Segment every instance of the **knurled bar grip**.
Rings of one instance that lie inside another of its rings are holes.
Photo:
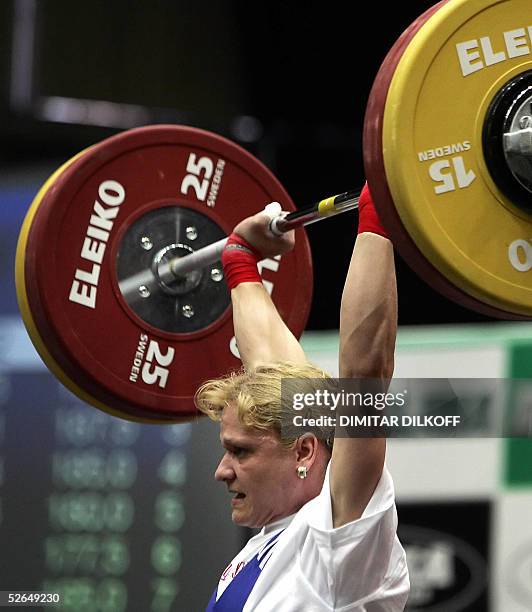
[[[167,284],[174,282],[179,278],[194,270],[200,269],[220,259],[227,237],[182,257],[173,259],[159,265],[155,274],[150,268],[121,281],[119,285],[122,294],[130,299],[139,292],[139,287],[144,286],[150,291],[161,281]],[[270,228],[274,234],[280,235],[293,229],[316,222],[335,215],[354,209],[358,207],[359,191],[350,191],[324,199],[307,208],[284,215],[279,215],[273,218],[270,224]]]
[[[270,228],[275,235],[280,235],[296,228],[322,220],[327,217],[342,213],[358,207],[359,191],[350,191],[323,200],[305,209],[284,215],[279,215],[273,218],[270,224]],[[181,258],[174,258],[159,268],[159,277],[165,282],[170,282],[194,270],[202,268],[220,259],[224,247],[227,242],[226,238],[209,245]]]

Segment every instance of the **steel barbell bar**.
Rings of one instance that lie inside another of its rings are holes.
[[[162,283],[171,284],[185,277],[187,273],[201,269],[220,259],[227,237],[181,257],[177,257],[120,281],[119,286],[122,295],[128,300],[139,294],[139,287],[146,287],[150,292],[154,285]],[[353,190],[323,199],[301,210],[275,216],[270,223],[270,228],[275,235],[279,235],[300,227],[308,225],[357,208],[359,199],[360,191]]]

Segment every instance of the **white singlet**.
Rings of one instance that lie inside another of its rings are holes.
[[[335,529],[333,529],[328,467],[320,494],[306,504],[295,514],[265,526],[257,535],[253,537],[223,572],[216,590],[207,607],[207,612],[325,612],[330,611],[355,612],[399,612],[404,609],[409,591],[409,580],[405,553],[396,535],[397,519],[392,478],[385,466],[381,478],[363,514],[359,519]]]

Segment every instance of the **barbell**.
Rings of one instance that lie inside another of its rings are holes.
[[[327,198],[309,208],[298,211],[285,189],[261,162],[233,142],[213,133],[181,125],[134,128],[98,143],[63,164],[41,188],[30,207],[21,230],[16,256],[16,284],[21,313],[30,336],[46,365],[71,390],[87,402],[120,417],[148,422],[175,422],[196,416],[192,396],[202,381],[241,366],[231,323],[230,298],[219,259],[225,238],[240,220],[264,208],[265,203],[278,201],[289,216],[278,220],[281,231],[356,207],[357,191]],[[459,303],[489,315],[510,319],[532,319],[532,11],[528,0],[446,0],[429,9],[404,32],[385,59],[377,75],[367,104],[363,136],[365,173],[380,216],[401,256],[432,286]],[[290,330],[299,338],[306,324],[312,293],[311,255],[306,234],[300,230],[294,251],[283,256],[264,260],[259,266],[265,286]]]
[[[195,251],[188,252],[168,258],[157,256],[150,268],[120,281],[119,288],[126,300],[139,294],[139,287],[143,287],[145,291],[150,291],[150,286],[158,285],[164,289],[170,290],[169,284],[176,290],[180,284],[187,283],[193,275],[203,268],[220,260],[227,238],[223,238]],[[352,210],[358,207],[359,192],[349,191],[325,199],[304,209],[288,213],[273,214],[270,224],[270,231],[275,235],[281,235],[286,232],[305,226],[335,215]],[[277,205],[271,211],[276,211],[280,204],[276,202],[272,202],[265,207],[266,212],[271,205]]]

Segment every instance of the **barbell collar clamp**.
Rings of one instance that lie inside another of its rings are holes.
[[[512,154],[529,157],[532,157],[532,128],[528,127],[527,128],[510,132],[504,133],[503,137],[504,141],[504,150],[506,154]]]

